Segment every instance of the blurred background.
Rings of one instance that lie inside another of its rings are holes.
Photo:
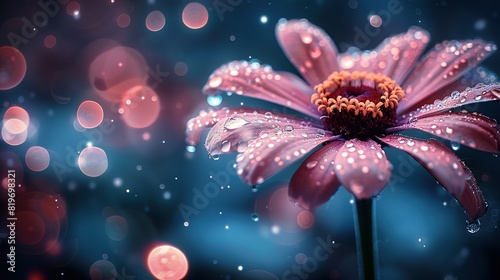
[[[365,0],[333,1],[321,0],[301,1],[211,0],[207,1],[115,0],[22,0],[0,2],[0,98],[4,127],[0,144],[1,212],[0,241],[2,253],[1,279],[47,280],[52,279],[155,279],[164,255],[174,272],[163,279],[179,279],[187,269],[186,279],[358,279],[353,217],[353,196],[343,189],[313,215],[290,204],[287,195],[287,182],[298,165],[294,165],[254,189],[243,183],[234,172],[235,155],[225,155],[216,160],[209,158],[202,144],[187,148],[185,141],[186,122],[201,110],[244,105],[284,111],[281,107],[224,93],[208,98],[200,92],[211,72],[230,60],[255,60],[272,66],[274,70],[298,73],[287,59],[276,42],[274,28],[279,19],[305,18],[324,29],[343,52],[352,45],[361,49],[375,48],[385,37],[403,32],[416,25],[430,31],[431,41],[427,49],[444,40],[477,38],[500,43],[500,4],[492,0],[458,1]],[[499,213],[500,209],[500,159],[495,155],[470,149],[446,141],[473,171],[489,204],[488,212],[481,220],[481,229],[473,235],[466,230],[465,216],[461,207],[428,173],[406,154],[392,150],[386,150],[393,165],[393,180],[376,200],[379,258],[382,279],[500,279]],[[494,102],[468,108],[500,119],[499,104]],[[500,74],[500,53],[496,52],[482,65]],[[9,241],[13,231],[15,242],[15,272],[8,271],[13,257]],[[16,230],[8,227],[10,214],[8,206],[15,206]],[[8,185],[15,183],[15,200],[8,201]],[[151,251],[160,246],[172,246],[161,254]]]

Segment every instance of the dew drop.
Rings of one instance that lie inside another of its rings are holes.
[[[308,162],[306,165],[307,168],[310,169],[314,168],[318,163],[318,161],[310,161],[312,162]]]
[[[191,153],[194,153],[196,151],[196,147],[191,145],[187,145],[186,148],[187,151]]]
[[[209,87],[214,88],[215,88],[221,85],[223,80],[222,79],[222,78],[218,76],[213,76],[215,77],[210,78],[208,83]]]
[[[301,41],[305,44],[309,44],[311,43],[313,39],[311,35],[312,34],[310,34],[306,32],[301,32],[300,35]]]
[[[449,127],[448,127],[445,129],[446,133],[450,134],[453,133],[453,129]]]
[[[259,220],[259,215],[257,213],[253,213],[251,214],[251,218],[254,222],[258,222]]]
[[[268,119],[273,117],[273,114],[271,112],[267,112],[263,115],[267,118],[268,118]]]
[[[286,125],[285,127],[284,125],[284,131],[287,132],[292,132],[294,129],[294,127],[290,125]]]
[[[455,151],[459,150],[460,148],[460,143],[458,142],[452,141],[450,144],[452,149]]]
[[[477,220],[471,223],[467,221],[467,223],[466,228],[469,233],[476,233],[480,230],[481,224],[479,220]]]
[[[225,153],[229,152],[231,148],[231,142],[230,142],[226,140],[227,141],[223,141],[221,145],[221,151]]]
[[[223,99],[221,95],[211,95],[207,97],[207,103],[211,106],[219,106],[222,102]]]
[[[458,99],[459,95],[460,97],[460,92],[456,91],[453,91],[451,94],[451,98],[454,99]]]
[[[214,160],[219,160],[220,156],[221,155],[211,155],[210,157]]]
[[[278,127],[274,129],[274,133],[278,135],[282,134],[283,132],[284,131],[280,128]]]
[[[322,129],[318,129],[317,131],[317,135],[321,137],[325,136],[326,133],[325,130]]]
[[[233,130],[241,127],[249,123],[249,122],[242,117],[238,116],[232,116],[227,119],[224,124],[224,128],[228,130]]]
[[[315,59],[319,57],[320,55],[321,57],[321,53],[322,53],[320,48],[314,48],[310,50],[310,56]]]

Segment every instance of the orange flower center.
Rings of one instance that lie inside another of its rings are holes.
[[[395,110],[399,102],[405,95],[401,87],[393,80],[383,75],[369,72],[350,71],[334,71],[323,83],[319,84],[314,87],[315,92],[311,97],[311,102],[318,106],[318,110],[323,114],[322,120],[327,128],[336,134],[342,134],[346,139],[355,138],[367,138],[371,136],[381,134],[388,127],[392,125],[396,117]]]

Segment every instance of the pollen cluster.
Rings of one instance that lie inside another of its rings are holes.
[[[336,72],[335,71],[323,83],[319,84],[314,87],[315,92],[311,97],[311,102],[315,104],[323,115],[329,117],[324,120],[326,125],[336,133],[344,134],[347,138],[369,136],[368,134],[375,134],[380,133],[383,129],[391,124],[395,116],[395,109],[400,101],[405,95],[401,87],[393,80],[381,74],[376,73],[355,71],[354,72],[344,71]]]

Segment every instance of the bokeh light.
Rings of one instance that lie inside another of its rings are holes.
[[[380,27],[382,24],[382,20],[380,16],[378,15],[371,15],[369,18],[370,25],[376,28]]]
[[[158,279],[165,280],[178,280],[184,278],[188,271],[188,261],[186,257],[182,251],[175,247],[170,245],[163,245],[155,248],[149,253],[147,261],[148,268],[152,275]]]
[[[70,1],[66,6],[66,12],[68,15],[75,16],[79,16],[80,12],[80,4],[76,1]]]
[[[103,52],[94,58],[89,67],[89,79],[94,88],[101,97],[109,101],[119,102],[126,91],[131,87],[143,84],[147,76],[147,65],[143,56],[137,51],[129,47],[117,46]]]
[[[160,102],[156,93],[150,88],[146,86],[135,86],[127,91],[123,96],[119,112],[126,125],[133,128],[144,128],[149,126],[155,122],[159,115],[160,111]]]
[[[83,102],[82,102],[78,108],[77,113],[77,120],[81,126],[88,129],[97,127],[101,124],[103,120],[104,114],[102,107],[95,101],[88,100]]]
[[[97,177],[103,174],[107,170],[108,166],[108,159],[105,151],[98,147],[87,147],[81,151],[78,160],[78,165],[81,171],[86,175],[90,177]]]
[[[199,29],[203,27],[207,24],[209,16],[206,8],[202,4],[195,2],[187,4],[183,10],[182,15],[182,20],[184,24],[188,27],[192,29]]]
[[[109,280],[118,279],[116,278],[118,274],[115,266],[110,262],[106,260],[98,260],[91,265],[89,273],[90,275],[90,279],[93,280]]]
[[[38,146],[33,146],[28,149],[25,156],[25,160],[26,164],[30,170],[38,172],[41,171],[45,170],[49,165],[50,161],[50,156],[48,152],[45,148]]]
[[[165,25],[166,21],[165,17],[163,13],[159,11],[153,11],[146,16],[146,21],[145,23],[148,30],[155,32],[160,31]]]
[[[124,217],[120,216],[114,215],[107,218],[105,224],[105,229],[106,233],[110,239],[117,241],[120,241],[126,238],[129,228],[127,220]]]
[[[55,36],[53,35],[47,35],[44,39],[44,43],[45,47],[50,49],[51,48],[55,47],[57,41]]]
[[[124,14],[120,14],[117,18],[117,25],[122,28],[125,28],[129,26],[131,21],[130,16],[128,14],[122,13]]]
[[[27,66],[26,61],[24,55],[20,51],[13,47],[7,46],[2,46],[0,49],[0,90],[6,90],[11,89],[17,86],[23,79],[26,73]]]

